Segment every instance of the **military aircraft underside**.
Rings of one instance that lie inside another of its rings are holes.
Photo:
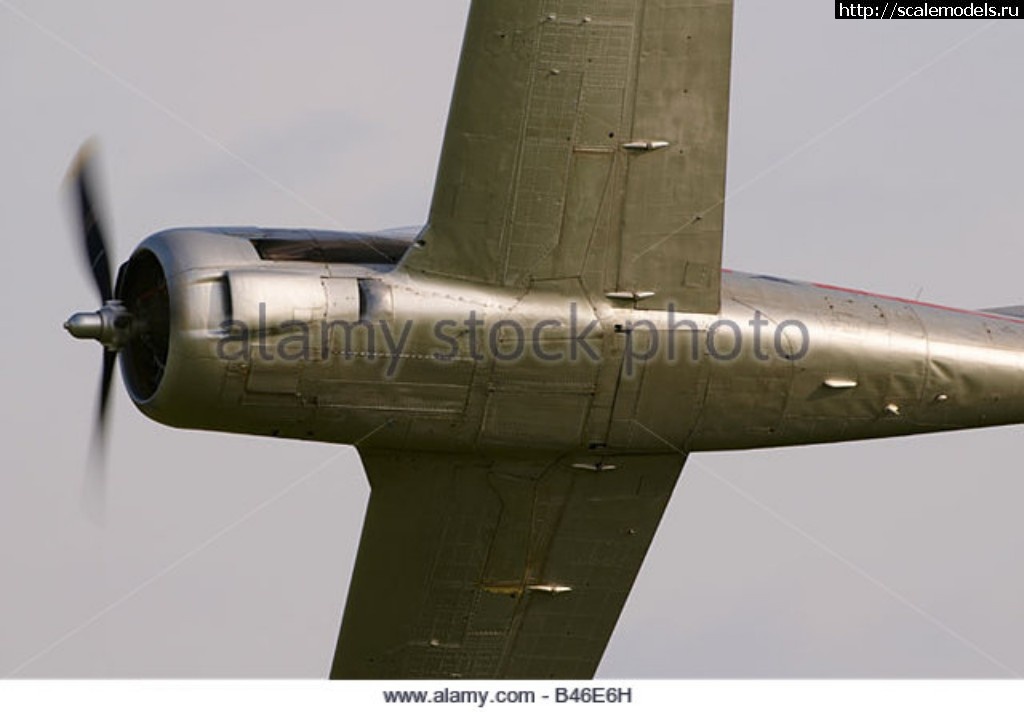
[[[823,443],[1006,424],[1024,421],[1024,309],[961,310],[834,287],[721,269],[732,26],[731,0],[473,0],[430,216],[425,227],[370,233],[248,228],[172,229],[146,238],[113,276],[85,151],[73,168],[85,251],[101,302],[99,311],[76,314],[65,325],[72,335],[103,345],[101,421],[118,360],[128,394],[145,415],[169,426],[354,445],[360,453],[372,491],[331,673],[338,678],[444,677],[587,678],[594,674],[689,452]]]

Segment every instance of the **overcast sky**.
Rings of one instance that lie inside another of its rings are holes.
[[[81,140],[98,136],[109,220],[119,260],[148,233],[173,225],[248,225],[374,228],[421,223],[427,211],[468,3],[464,0],[398,0],[253,3],[212,0],[161,3],[0,0],[0,222],[5,343],[0,364],[4,396],[0,480],[0,677],[323,677],[328,670],[368,494],[360,464],[353,449],[171,430],[145,420],[118,387],[113,413],[106,526],[97,526],[82,510],[80,497],[100,363],[99,347],[70,340],[59,326],[71,312],[97,307],[80,263],[60,182]],[[986,677],[1024,674],[1024,490],[1021,430],[1013,428],[857,444],[692,456],[598,674],[604,677]],[[978,21],[837,22],[822,0],[737,0],[725,266],[820,281],[968,307],[1024,303],[1024,199],[1024,24]]]

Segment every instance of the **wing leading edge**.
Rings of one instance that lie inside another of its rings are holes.
[[[650,294],[638,307],[665,309],[670,302],[681,311],[716,312],[719,307],[732,25],[732,0],[473,0],[429,221],[419,249],[411,252],[404,263],[408,269],[498,285],[523,286],[535,281],[579,279],[591,294]]]
[[[681,455],[644,455],[613,457],[594,470],[589,456],[491,458],[475,455],[381,451],[361,452],[371,486],[370,501],[331,673],[331,678],[590,678],[594,674],[672,492],[685,458]]]

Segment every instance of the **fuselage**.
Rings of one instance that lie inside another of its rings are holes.
[[[996,314],[957,310],[855,291],[736,272],[724,273],[721,312],[714,315],[643,309],[643,301],[587,295],[577,280],[537,283],[519,291],[414,274],[392,266],[260,258],[246,231],[172,231],[151,237],[139,249],[158,258],[166,277],[170,312],[170,342],[155,387],[140,393],[126,373],[134,401],[151,417],[174,426],[353,444],[365,447],[434,450],[540,449],[603,452],[691,451],[769,447],[883,437],[1024,421],[1024,321]]]
[[[808,343],[805,353],[787,369],[778,369],[745,355],[736,368],[711,358],[708,393],[690,443],[694,450],[763,447],[860,439],[1021,422],[1024,418],[1024,321],[1003,315],[944,307],[847,289],[736,273],[724,276],[723,315],[738,322],[755,310],[776,321],[790,319],[805,324]]]

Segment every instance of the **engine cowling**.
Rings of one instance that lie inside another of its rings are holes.
[[[320,357],[315,330],[321,322],[357,322],[361,317],[360,279],[372,278],[375,272],[360,264],[333,264],[286,260],[267,260],[256,248],[266,231],[184,229],[161,232],[144,240],[121,270],[116,291],[132,319],[131,335],[122,350],[122,373],[131,399],[148,417],[170,426],[301,437],[311,412],[296,384],[304,362]]]

